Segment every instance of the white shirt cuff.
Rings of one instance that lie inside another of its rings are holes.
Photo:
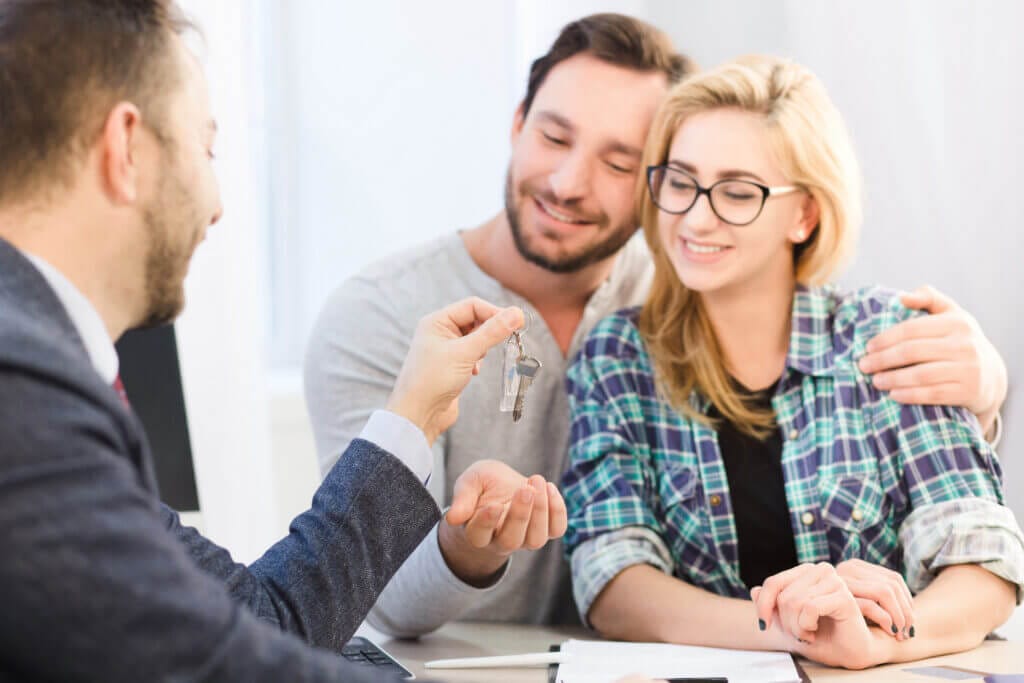
[[[425,435],[417,426],[407,419],[387,410],[374,410],[360,434],[360,438],[373,443],[392,454],[410,469],[420,481],[426,483],[432,471],[433,456]]]

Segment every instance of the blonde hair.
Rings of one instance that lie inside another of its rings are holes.
[[[665,163],[674,136],[687,118],[701,112],[729,108],[761,115],[774,156],[788,182],[807,191],[819,208],[819,222],[809,238],[794,249],[794,270],[797,283],[816,286],[832,279],[854,252],[861,216],[860,174],[845,124],[819,80],[807,69],[791,61],[773,56],[747,56],[691,77],[672,88],[657,112],[644,150],[642,168]],[[709,422],[689,401],[695,389],[715,405],[722,417],[747,433],[763,439],[775,426],[774,412],[749,406],[733,387],[720,346],[698,295],[682,284],[661,244],[658,229],[658,209],[648,194],[645,176],[637,187],[639,218],[656,265],[653,286],[639,316],[639,328],[651,352],[660,391],[674,407],[693,419]]]

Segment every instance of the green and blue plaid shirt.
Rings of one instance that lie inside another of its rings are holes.
[[[1024,538],[1012,513],[1003,505],[1000,465],[973,415],[960,408],[900,405],[874,387],[856,366],[872,336],[912,315],[893,293],[874,288],[844,295],[833,288],[798,289],[794,298],[790,350],[772,402],[784,441],[782,460],[786,494],[799,562],[833,562],[858,558],[902,572],[912,590],[921,591],[942,566],[967,562],[978,564],[1019,585],[1024,584]],[[658,396],[651,359],[636,325],[637,308],[605,318],[592,330],[567,377],[572,417],[569,469],[562,482],[570,517],[565,543],[572,565],[575,596],[584,620],[594,599],[611,579],[628,566],[645,563],[720,595],[746,598],[748,594],[739,572],[737,541],[727,478],[713,427],[685,417]],[[691,405],[706,413],[708,400],[694,394]]]

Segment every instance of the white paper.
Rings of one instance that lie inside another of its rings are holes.
[[[557,683],[610,683],[628,674],[640,674],[655,678],[709,676],[725,676],[730,683],[800,683],[800,678],[789,653],[722,649],[668,644],[570,640],[561,644],[561,652],[569,656],[558,668]]]

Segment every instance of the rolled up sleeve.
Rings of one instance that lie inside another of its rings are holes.
[[[903,548],[907,585],[916,593],[926,588],[942,568],[953,565],[970,564],[978,565],[1017,586],[1017,604],[1024,598],[1024,534],[1010,509],[992,501],[980,498],[962,498],[915,509],[904,521],[899,530],[900,542]]]
[[[622,571],[631,566],[644,564],[653,566],[666,574],[673,575],[674,565],[670,551],[662,539],[649,529],[642,527],[630,527],[598,536],[580,545],[573,553],[571,563],[574,595],[582,622],[589,626],[588,615],[594,601],[609,582]]]

